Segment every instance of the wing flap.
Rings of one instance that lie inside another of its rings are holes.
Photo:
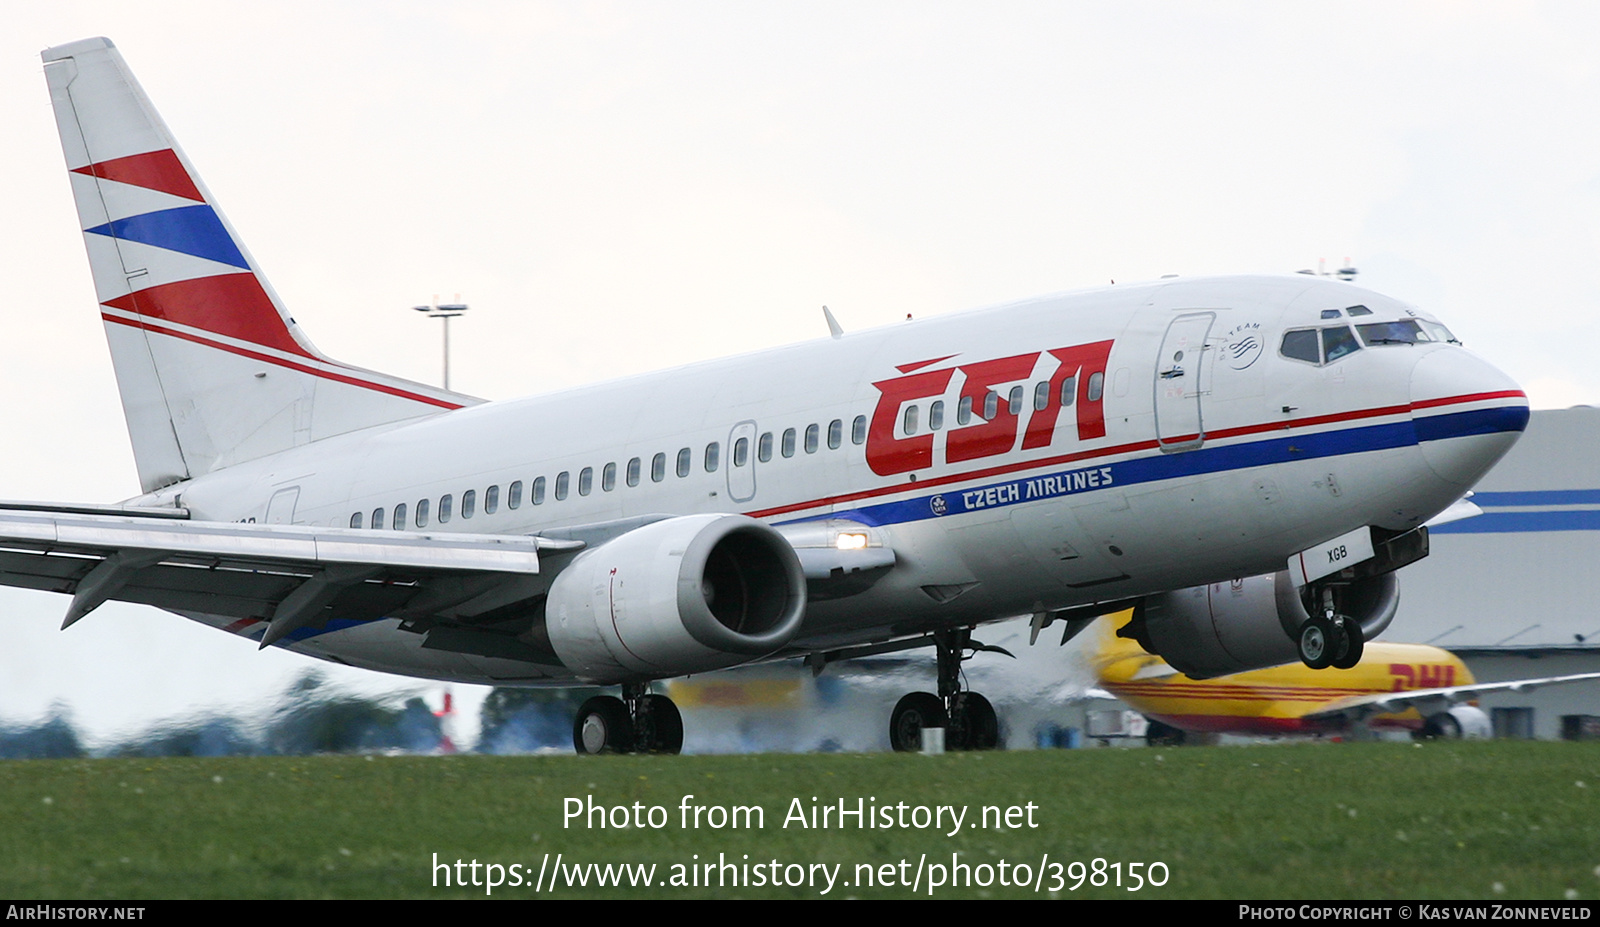
[[[192,521],[111,507],[0,504],[0,584],[74,595],[62,627],[69,626],[108,600],[135,602],[172,610],[270,622],[263,645],[336,617],[368,620],[402,608],[434,584],[452,589],[466,580],[478,592],[504,585],[521,590],[539,574],[539,551],[567,552],[584,547],[581,541],[520,536],[473,535]]]

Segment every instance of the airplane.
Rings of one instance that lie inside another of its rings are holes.
[[[1087,657],[1101,687],[1153,721],[1149,735],[1151,743],[1182,743],[1194,734],[1203,738],[1218,734],[1261,735],[1363,734],[1369,731],[1402,730],[1427,738],[1487,738],[1493,735],[1490,719],[1472,700],[1489,692],[1516,691],[1599,678],[1600,672],[1479,684],[1459,657],[1449,651],[1428,645],[1384,642],[1366,643],[1361,659],[1351,668],[1315,671],[1294,663],[1205,679],[1190,679],[1119,632],[1134,618],[1132,608],[1097,621]]]
[[[492,402],[337,362],[311,346],[109,39],[92,38],[44,50],[45,71],[138,470],[142,494],[115,504],[0,503],[0,583],[70,594],[63,628],[110,599],[152,605],[269,646],[369,669],[470,684],[621,687],[581,705],[573,724],[578,753],[680,750],[682,715],[652,682],[763,660],[803,658],[818,673],[834,660],[933,646],[938,691],[907,693],[889,718],[893,746],[913,750],[924,727],[945,727],[949,747],[994,747],[998,725],[987,699],[962,687],[961,662],[986,648],[972,633],[987,622],[1030,615],[1035,630],[1142,601],[1139,634],[1185,673],[1216,675],[1300,658],[1313,667],[1351,661],[1397,602],[1394,570],[1427,554],[1425,521],[1457,502],[1518,438],[1529,416],[1525,393],[1427,312],[1341,281],[1294,275],[1175,279],[1086,290],[845,334],[827,313],[831,335],[810,342],[533,397]],[[1207,593],[1242,576],[1233,598]]]

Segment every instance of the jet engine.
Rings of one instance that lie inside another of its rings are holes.
[[[1286,571],[1148,596],[1144,601],[1139,644],[1191,678],[1199,679],[1296,662],[1300,659],[1296,641],[1300,625],[1310,616],[1301,590],[1292,583]],[[1365,638],[1370,640],[1387,627],[1398,608],[1399,592],[1396,574],[1388,572],[1354,581],[1341,589],[1340,611],[1360,623]]]
[[[579,555],[553,579],[546,605],[546,626],[553,649],[578,678],[598,684],[648,680],[730,667],[773,653],[792,639],[802,621],[806,599],[805,581],[795,549],[774,529],[744,516],[712,514],[672,518],[639,527]]]

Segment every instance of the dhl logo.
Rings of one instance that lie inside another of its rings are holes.
[[[929,370],[919,369],[949,359],[945,357],[897,368],[906,375],[872,384],[882,393],[873,413],[866,444],[866,460],[875,474],[886,476],[930,467],[934,463],[936,435],[942,432],[945,463],[955,463],[1008,453],[1017,447],[1019,433],[1021,450],[1049,447],[1054,441],[1060,410],[1067,405],[1074,407],[1078,440],[1104,437],[1103,393],[1105,372],[1113,341],[1109,340]],[[907,428],[904,407],[921,399],[934,400],[926,429]],[[942,429],[943,401],[958,372],[963,376],[956,402],[956,423],[947,430]],[[1056,364],[1048,379],[1034,375],[1045,357]],[[1000,393],[1001,388],[1022,389],[1020,402]]]
[[[1455,666],[1447,664],[1413,664],[1391,663],[1388,671],[1393,678],[1391,691],[1398,691],[1452,687],[1455,683]]]

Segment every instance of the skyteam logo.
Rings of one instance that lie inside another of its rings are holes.
[[[1254,364],[1260,357],[1264,344],[1260,323],[1252,322],[1238,325],[1224,334],[1225,344],[1221,353],[1224,361],[1234,370],[1244,370]]]

